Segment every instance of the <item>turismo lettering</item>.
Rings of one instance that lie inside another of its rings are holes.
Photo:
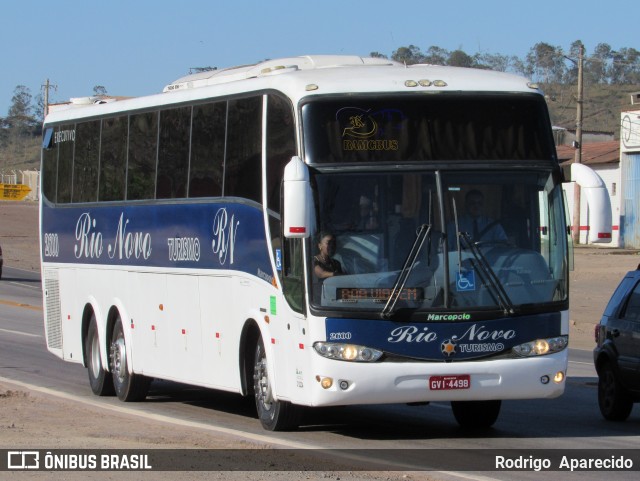
[[[474,353],[495,352],[499,352],[505,349],[504,344],[500,343],[487,343],[483,344],[463,344],[457,345],[461,353]]]
[[[184,237],[167,238],[169,261],[193,261],[198,262],[200,259],[200,243],[199,238],[195,237],[192,238]]]

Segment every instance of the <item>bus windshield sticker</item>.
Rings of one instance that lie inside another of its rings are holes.
[[[391,294],[392,288],[372,287],[368,287],[364,288],[360,287],[347,287],[345,288],[336,288],[336,298],[340,300],[387,300]],[[399,300],[408,301],[422,301],[424,298],[424,292],[423,288],[415,287],[405,287],[399,292],[398,296]]]
[[[460,271],[456,273],[456,287],[458,292],[462,292],[475,291],[476,289],[475,275],[475,271],[472,270],[464,272]]]
[[[404,114],[396,109],[367,110],[355,107],[343,107],[336,112],[336,119],[342,130],[343,150],[352,151],[370,151],[374,150],[395,151],[399,150],[399,142],[397,138],[402,130],[402,122],[405,118]]]
[[[281,249],[276,249],[275,252],[275,263],[277,271],[282,271],[282,253]]]

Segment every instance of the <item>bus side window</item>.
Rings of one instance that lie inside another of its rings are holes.
[[[160,111],[160,125],[156,193],[156,199],[186,197],[189,155],[189,142],[191,122],[191,106]]]
[[[289,239],[285,240],[283,245],[281,234],[282,225],[281,220],[281,197],[280,193],[284,169],[286,165],[296,153],[296,147],[293,114],[291,105],[285,100],[275,95],[270,95],[267,102],[266,163],[266,190],[265,194],[267,210],[269,217],[269,225],[271,242],[277,273],[282,283],[285,297],[292,308],[298,312],[303,312],[304,298],[301,243],[296,243]]]
[[[189,197],[213,197],[222,195],[223,168],[225,147],[226,101],[194,106],[192,128],[190,176],[189,183]]]
[[[76,129],[73,182],[72,201],[76,203],[83,202],[97,202],[99,155],[100,131],[100,120],[97,121],[85,122],[77,124]]]
[[[304,279],[302,239],[296,238],[288,238],[284,240],[284,265],[283,288],[284,295],[291,308],[298,312],[304,312]]]
[[[130,116],[128,161],[127,178],[127,200],[153,199],[155,195],[156,163],[156,159],[158,128],[158,112],[150,112]]]
[[[102,120],[100,159],[99,190],[99,201],[115,201],[124,200],[125,196],[126,180],[127,140],[127,131],[128,125],[126,116],[111,118]]]
[[[48,128],[46,132],[43,141],[42,168],[42,192],[45,198],[52,202],[56,202],[56,188],[58,161],[58,146],[53,141],[54,128]]]
[[[73,132],[74,136],[60,135],[61,139],[59,145],[57,183],[57,203],[71,203],[72,187],[73,161],[75,142],[75,124],[61,126],[59,130],[62,133],[69,132]]]
[[[261,204],[262,196],[262,170],[261,166],[262,146],[262,96],[228,101],[227,130],[227,142],[226,147],[224,191],[222,195],[250,199]]]

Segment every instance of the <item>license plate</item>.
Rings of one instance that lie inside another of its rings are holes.
[[[452,375],[448,376],[431,376],[429,379],[429,390],[446,390],[465,389],[469,389],[471,385],[470,379],[470,375]]]

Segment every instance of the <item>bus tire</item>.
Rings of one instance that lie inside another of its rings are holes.
[[[611,363],[607,362],[598,370],[598,404],[602,415],[606,420],[613,421],[625,421],[629,416],[633,407],[633,401],[630,395],[621,384],[617,378],[613,367]]]
[[[94,394],[98,396],[113,396],[115,392],[111,373],[103,368],[101,361],[99,339],[95,314],[92,313],[85,341],[85,348],[86,362],[91,389]]]
[[[488,401],[452,401],[451,404],[454,416],[460,426],[466,429],[483,429],[490,428],[496,421],[499,415],[501,404],[501,400],[492,400]]]
[[[120,316],[116,320],[111,340],[109,357],[110,361],[110,368],[112,375],[114,388],[117,396],[121,401],[130,402],[141,401],[145,399],[148,391],[151,380],[145,376],[129,373],[129,361],[127,357],[127,353],[123,327]]]
[[[268,370],[266,353],[261,335],[257,340],[255,352],[253,374],[255,401],[257,414],[263,427],[267,430],[272,431],[282,431],[291,430],[297,428],[300,421],[301,409],[288,402],[275,400],[273,396],[272,387],[272,382]]]

